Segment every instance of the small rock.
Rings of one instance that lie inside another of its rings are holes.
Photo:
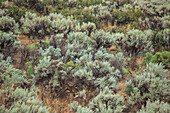
[[[110,47],[109,50],[111,51],[115,51],[117,49],[116,45],[114,45]]]

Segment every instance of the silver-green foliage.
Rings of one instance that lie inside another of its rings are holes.
[[[19,28],[18,22],[17,24],[13,18],[6,15],[7,16],[4,16],[0,17],[0,30],[1,30],[5,32],[10,32],[19,33],[19,31],[18,28],[19,30],[18,26]]]
[[[11,32],[12,33],[4,33],[6,32],[2,33],[4,32],[0,33],[0,51],[4,49],[8,49],[9,50],[11,48],[15,49],[16,48],[17,49],[21,47],[20,42],[16,41],[18,38],[19,37]]]
[[[62,58],[65,59],[69,59],[73,61],[77,61],[77,59],[78,59],[85,54],[91,52],[92,50],[92,45],[94,42],[89,36],[88,37],[84,31],[84,33],[82,32],[70,32],[67,36],[67,41],[66,39],[67,44],[65,46],[66,52],[64,57]]]
[[[50,27],[50,22],[51,22],[47,16],[40,17],[33,13],[27,12],[26,12],[25,16],[20,19],[21,25],[22,23],[23,32],[27,34],[29,37],[32,36],[33,36],[34,39],[35,37],[38,38],[42,39],[43,38],[48,34],[49,34],[49,30],[48,30]]]
[[[94,31],[96,28],[96,26],[92,23],[85,24],[85,22],[81,27],[78,23],[73,17],[64,17],[63,15],[55,13],[51,13],[47,16],[43,16],[41,17],[36,15],[36,14],[28,12],[26,12],[25,16],[20,19],[24,33],[25,33],[30,36],[32,36],[38,38],[43,38],[47,35],[52,34],[64,34],[65,37],[69,32],[79,31],[83,31],[90,35],[92,31]]]
[[[2,105],[0,107],[0,112],[14,113],[19,112],[48,112],[48,110],[45,106],[44,108],[43,105],[38,99],[35,90],[31,88],[31,90],[29,91],[22,88],[21,87],[24,83],[28,83],[25,73],[24,73],[20,70],[14,68],[11,63],[11,58],[8,57],[7,60],[3,60],[3,56],[4,55],[0,54],[0,81],[2,88],[1,86],[0,93],[0,98],[4,98],[6,102]],[[5,104],[9,104],[8,109]]]
[[[51,71],[54,71],[50,69],[49,68],[52,62],[51,61],[51,56],[46,56],[41,60],[39,60],[39,64],[33,68],[36,70],[34,71],[35,75],[35,79],[38,79],[42,77],[47,77],[49,73],[50,75]]]
[[[7,100],[11,100],[12,102],[10,106],[9,105],[7,109],[5,105],[0,106],[0,112],[13,113],[18,113],[29,112],[36,113],[34,112],[39,113],[49,113],[49,109],[45,106],[43,106],[43,103],[39,101],[37,94],[36,95],[37,89],[34,87],[33,86],[30,90],[26,89],[20,88],[16,87],[18,88],[12,90],[11,92],[9,89],[8,95],[4,98]]]
[[[76,6],[77,4],[77,0],[68,0],[68,6],[72,8]]]
[[[143,53],[147,51],[151,51],[152,53],[153,49],[152,44],[150,40],[151,40],[152,34],[153,34],[151,30],[147,30],[143,33],[142,31],[135,29],[132,30],[129,31],[129,33],[128,31],[124,38],[121,38],[120,36],[120,40],[118,36],[118,40],[117,38],[116,43],[119,43],[117,44],[122,46],[122,50],[123,48],[127,54],[130,55],[136,56],[140,53]]]
[[[89,22],[87,23],[83,23],[81,26],[79,25],[76,26],[77,31],[86,32],[86,33],[89,37],[93,31],[94,33],[96,30],[96,25],[93,23]]]
[[[67,72],[66,72],[64,67],[64,63],[58,60],[51,60],[51,56],[44,56],[44,58],[40,60],[39,59],[39,64],[34,67],[34,71],[33,80],[32,78],[33,83],[37,83],[40,80],[44,78],[46,79],[44,79],[46,82],[47,78],[50,78],[49,85],[52,85],[54,87],[59,86],[58,80],[59,78],[61,79],[65,79],[65,78],[67,74]],[[44,83],[43,81],[42,84]]]
[[[5,16],[9,15],[8,14],[8,10],[6,9],[0,9],[0,17]]]
[[[164,40],[166,44],[164,45],[169,46],[170,46],[170,29],[164,29],[163,34],[163,40]]]
[[[1,74],[0,79],[1,84],[2,82],[2,87],[6,89],[3,90],[7,90],[9,88],[14,86],[14,84],[18,84],[18,86],[19,86],[24,83],[24,80],[26,83],[26,75],[21,72],[23,71],[14,68],[11,63],[12,61],[10,57],[9,57],[5,60],[3,60],[3,56],[4,57],[1,53],[0,55],[0,76]]]
[[[135,76],[134,78],[127,82],[127,86],[132,89],[132,91],[128,100],[128,101],[130,104],[134,104],[138,103],[140,104],[146,100],[144,99],[150,99],[151,101],[161,99],[159,100],[163,100],[168,101],[168,97],[167,96],[170,92],[169,93],[168,87],[169,87],[166,79],[167,75],[167,70],[165,70],[163,65],[161,64],[157,64],[149,63],[146,68],[145,68],[143,73],[140,75]]]
[[[115,96],[113,93],[108,87],[106,87],[102,90],[101,90],[99,94],[93,99],[89,102],[88,106],[82,107],[76,103],[77,104],[72,104],[71,108],[77,108],[77,112],[75,113],[85,113],[85,109],[86,110],[91,113],[121,113],[125,107],[124,102],[124,98],[121,96],[117,94]]]
[[[16,30],[16,29],[18,26],[13,18],[9,17],[8,10],[6,9],[0,9],[0,30],[5,31],[3,32],[8,32]]]
[[[67,49],[65,56],[63,58],[65,62],[67,59],[71,60],[75,62],[77,62],[79,58],[85,54],[87,54],[92,51],[92,48],[90,46],[86,49],[85,49],[81,47],[82,45],[78,43],[75,47],[74,44],[69,44],[69,43],[66,45]]]
[[[39,53],[40,55],[41,53],[41,56],[45,57],[50,56],[54,56],[55,59],[57,59],[61,57],[61,55],[60,50],[61,52],[60,48],[54,48],[53,46],[49,46],[49,47],[43,50],[42,48],[38,49]]]
[[[108,53],[106,48],[101,47],[101,49],[100,47],[96,53],[95,52],[94,59],[97,60],[104,61],[108,61],[114,58],[115,56],[112,54],[110,54]]]
[[[115,67],[111,65],[110,61],[113,59],[117,59],[112,55],[108,54],[101,51],[99,51],[95,54],[94,58],[96,59],[93,62],[92,58],[92,54],[86,54],[81,57],[80,58],[77,62],[77,64],[83,68],[80,69],[76,71],[73,75],[73,76],[77,76],[81,78],[85,77],[88,80],[90,80],[94,82],[95,86],[97,86],[101,89],[104,89],[106,86],[110,88],[111,89],[116,90],[118,89],[116,85],[117,82],[122,76],[120,72],[121,71],[115,68]]]
[[[139,23],[140,26],[145,28],[146,29],[157,29],[159,30],[165,28],[169,28],[170,24],[169,23],[169,10],[170,12],[169,5],[169,1],[165,0],[139,0],[141,1],[137,0],[133,0],[133,4],[137,10],[138,9],[139,9],[146,15],[148,16],[144,19],[142,19],[140,18],[138,23]]]
[[[139,26],[144,28],[147,29],[153,29],[158,30],[168,28],[170,27],[169,20],[170,22],[170,16],[168,15],[166,15],[162,17],[154,16],[153,18],[149,18],[147,17],[144,19],[139,18],[138,22]]]
[[[55,13],[51,13],[48,17],[49,20],[51,21],[50,26],[50,31],[53,33],[59,33],[57,34],[64,33],[62,34],[67,35],[68,33],[72,31],[76,31],[76,28],[75,30],[77,23],[77,21],[72,18],[74,17],[67,17],[67,18],[60,14]]]
[[[114,42],[113,38],[113,34],[112,36],[109,32],[105,32],[104,30],[100,30],[98,31],[97,31],[93,33],[92,34],[93,38],[95,42],[95,45],[97,49],[103,46],[103,47],[108,48],[106,47],[111,47],[112,43]]]
[[[129,4],[125,4],[125,6],[124,4],[122,8],[121,6],[119,10],[123,12],[127,12],[126,11],[133,8],[133,5]]]
[[[170,16],[168,15],[161,18],[162,27],[165,28],[170,28],[170,21],[169,23],[170,19]]]
[[[166,0],[160,0],[162,1],[158,0],[139,0],[141,1],[137,0],[136,0],[133,5],[135,6],[135,8],[142,10],[144,13],[150,16],[163,16],[167,14],[168,14],[169,10],[168,1]]]
[[[121,46],[124,44],[120,42],[122,42],[123,39],[124,41],[125,35],[124,33],[114,33],[113,36],[114,42],[116,45],[121,47]]]
[[[122,77],[119,70],[115,70],[115,67],[111,66],[110,67],[110,63],[106,61],[96,61],[92,62],[87,62],[87,70],[91,70],[94,78],[94,83],[98,86],[99,86],[100,89],[104,89],[107,86],[112,89],[115,90],[117,90],[117,85],[116,87],[117,80],[121,78]]]
[[[91,45],[93,41],[92,40],[89,36],[86,36],[88,35],[84,32],[72,32],[67,35],[67,38],[66,42],[72,44],[74,44],[76,46],[80,44],[82,46],[83,46],[87,47]]]
[[[71,111],[76,111],[76,113],[88,113],[86,112],[90,113],[94,113],[91,109],[85,106],[86,107],[83,107],[80,105],[79,104],[77,101],[74,101],[70,104],[69,105]]]
[[[114,90],[116,90],[118,89],[116,85],[117,81],[122,78],[121,71],[122,65],[124,61],[125,60],[118,57],[122,57],[120,52],[119,54],[115,56],[107,52],[106,48],[99,48],[97,52],[92,54],[91,52],[87,53],[83,55],[78,59],[76,60],[76,64],[81,67],[80,69],[75,71],[73,74],[74,77],[86,78],[86,79],[94,82],[95,86],[97,86],[101,89],[102,89],[107,86],[108,87]],[[120,65],[120,68],[115,67],[116,65]],[[112,63],[113,61],[113,65]]]
[[[111,16],[110,11],[108,6],[102,6],[101,4],[99,5],[90,6],[88,9],[90,14],[95,16],[101,19],[101,20],[106,19],[107,21],[110,17]]]
[[[142,106],[142,109],[137,112],[138,113],[168,113],[170,110],[170,104],[164,102],[159,100],[153,102],[152,103],[149,99],[146,104],[146,106]]]
[[[91,113],[95,113],[87,107],[84,107],[78,106],[77,111],[76,113],[88,113],[86,112]]]
[[[64,63],[60,61],[54,61],[53,59],[51,66],[49,67],[53,69],[51,70],[55,71],[52,73],[53,77],[51,79],[49,83],[49,85],[52,85],[54,87],[61,85],[59,83],[59,79],[62,80],[66,79],[67,76],[68,78],[67,72],[64,66]]]

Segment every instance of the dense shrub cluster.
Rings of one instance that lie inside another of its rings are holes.
[[[116,84],[118,80],[122,78],[122,67],[123,63],[121,59],[116,57],[117,56],[112,55],[107,52],[106,48],[103,48],[104,45],[100,47],[93,46],[93,42],[95,45],[95,39],[99,38],[100,42],[104,44],[105,43],[103,39],[101,38],[108,35],[109,40],[111,39],[110,34],[103,31],[102,32],[103,35],[97,35],[98,31],[95,32],[96,35],[93,35],[94,39],[93,41],[86,33],[78,32],[70,32],[64,41],[63,38],[64,35],[60,35],[52,36],[50,40],[51,40],[51,46],[50,46],[45,49],[44,50],[41,46],[38,50],[40,56],[43,56],[43,59],[39,60],[39,64],[37,64],[34,68],[34,74],[35,78],[33,77],[36,83],[36,81],[44,78],[48,78],[52,80],[51,82],[53,83],[57,83],[59,85],[55,85],[57,86],[61,85],[60,81],[58,80],[63,80],[67,85],[66,80],[73,79],[77,78],[76,79],[88,81],[93,83],[95,87],[99,87],[99,88],[103,89],[107,86],[112,89],[117,90]],[[60,72],[55,69],[60,68],[56,66],[61,66],[62,65],[64,66],[60,74],[56,74]],[[53,64],[53,60],[55,61],[56,65]],[[97,50],[93,52],[94,48],[95,49]],[[87,86],[93,85],[88,83],[89,85]],[[63,75],[63,77],[61,73],[65,74]],[[100,61],[100,60],[104,60],[105,61]],[[83,86],[84,82],[82,82]]]
[[[29,91],[22,88],[15,88],[17,89],[10,91],[12,92],[8,92],[8,97],[7,95],[6,101],[13,101],[13,104],[11,106],[7,106],[10,108],[6,108],[5,105],[0,106],[0,112],[7,112],[11,113],[16,112],[36,112],[45,113],[49,113],[49,109],[45,106],[43,106],[43,103],[39,101],[37,96],[35,92],[37,90],[33,89],[32,89]]]
[[[150,28],[148,29],[155,29],[159,30],[162,29],[169,28],[169,18],[168,13],[170,9],[169,10],[167,3],[168,5],[168,1],[164,0],[160,1],[156,0],[148,1],[150,0],[142,0],[140,1],[135,1],[134,4],[135,8],[138,9],[139,9],[146,15],[144,19],[142,18],[139,19],[139,25],[144,28],[146,29]]]
[[[159,1],[157,0],[150,0],[152,1],[146,0],[140,0],[140,1],[138,0],[134,2],[134,4],[138,10],[139,9],[142,10],[146,15],[153,16],[161,16],[159,17],[166,15],[169,11],[168,7],[167,4],[168,6],[168,1],[166,0]]]
[[[140,106],[146,102],[146,100],[150,99],[151,101],[158,100],[165,100],[163,101],[168,102],[169,89],[168,91],[169,84],[167,83],[168,81],[166,79],[168,73],[167,73],[168,71],[163,68],[165,67],[161,65],[163,64],[157,64],[149,63],[144,71],[141,75],[138,75],[133,78],[129,81],[127,83],[128,88],[130,97],[129,98],[128,100],[129,104],[133,104],[131,105],[138,104]]]
[[[50,110],[43,106],[42,102],[39,101],[36,93],[37,89],[36,90],[35,86],[29,89],[24,89],[25,85],[23,84],[28,84],[28,82],[25,73],[23,75],[22,71],[14,68],[11,63],[11,58],[9,57],[8,56],[7,60],[3,60],[3,56],[4,55],[0,54],[0,74],[1,74],[0,79],[1,87],[2,87],[0,90],[0,99],[3,104],[0,105],[0,112],[11,112],[9,113],[16,112],[41,112],[46,113]],[[10,104],[7,102],[11,102]]]
[[[80,103],[74,102],[70,104],[70,108],[74,111],[76,111],[76,113],[82,112],[83,113],[87,112],[92,113],[104,113],[102,112],[115,113],[122,112],[125,107],[123,104],[124,104],[124,98],[119,95],[113,95],[113,93],[109,88],[105,87],[106,88],[102,90],[93,100],[89,102],[88,106],[83,107],[78,104]]]
[[[0,52],[4,54],[5,58],[8,58],[6,57],[11,56],[13,58],[16,53],[21,47],[21,45],[19,41],[17,41],[18,37],[18,36],[14,34],[11,32],[12,33],[8,33],[1,31],[0,32]]]
[[[0,30],[6,32],[11,32],[18,33],[18,28],[19,26],[16,22],[12,17],[8,16],[8,11],[4,9],[5,10],[0,9]]]
[[[11,88],[11,90],[14,86],[15,85],[19,86],[25,82],[23,81],[27,81],[25,80],[24,80],[26,76],[22,74],[22,71],[14,68],[15,67],[13,67],[11,62],[12,62],[11,58],[9,56],[6,60],[2,60],[4,59],[4,57],[1,53],[0,55],[0,72],[1,76],[0,78],[0,82],[2,85],[4,91],[8,91],[8,88]]]
[[[150,113],[148,112],[152,113],[157,112],[161,112],[159,113],[165,112],[165,113],[169,111],[170,110],[169,106],[170,107],[168,103],[165,103],[158,100],[159,101],[152,102],[149,100],[148,99],[146,106],[147,107],[142,106],[142,109],[136,113]]]
[[[169,73],[170,64],[169,51],[170,34],[169,29],[169,11],[167,0],[157,1],[159,0],[69,0],[0,0],[0,112],[14,113],[19,112],[47,113],[55,111],[61,112],[61,108],[65,112],[65,104],[61,104],[56,111],[55,105],[66,100],[71,112],[82,113],[110,113],[133,112],[141,113],[168,112],[169,110]],[[27,37],[31,40],[28,42],[23,38]],[[145,53],[147,57],[143,58]],[[18,40],[22,41],[22,45]]]
[[[55,34],[64,34],[65,37],[70,32],[77,31],[86,32],[89,36],[94,30],[95,32],[96,28],[95,24],[91,23],[84,23],[81,25],[77,24],[77,21],[70,17],[65,18],[63,15],[55,13],[52,13],[47,16],[40,17],[33,13],[27,12],[26,12],[25,16],[20,19],[24,33],[26,34],[30,37],[34,38],[43,39],[45,36]]]
[[[153,46],[156,51],[164,50],[164,49],[169,51],[170,49],[170,43],[169,45],[170,39],[170,29],[166,29],[159,31],[155,31],[153,35],[151,41],[152,39],[152,42]]]
[[[140,27],[144,28],[145,29],[159,30],[163,30],[164,29],[169,28],[169,25],[170,27],[168,20],[169,22],[169,16],[160,17],[154,16],[155,17],[151,18],[146,17],[145,19],[139,18],[138,22]]]
[[[128,55],[133,55],[131,56],[135,57],[140,53],[145,53],[147,51],[153,51],[152,42],[151,44],[151,39],[153,35],[152,31],[150,30],[144,31],[144,34],[142,31],[135,29],[128,31],[126,35],[125,35],[122,33],[120,33],[114,34],[114,41],[118,46],[122,46],[121,47],[127,54]]]

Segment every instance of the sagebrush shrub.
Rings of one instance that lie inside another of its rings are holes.
[[[18,36],[12,33],[13,32],[9,33],[8,33],[0,31],[0,52],[5,55],[3,56],[6,58],[9,56],[11,56],[12,60],[13,59],[15,58],[13,57],[21,47],[21,44],[18,40],[17,42]]]
[[[105,30],[100,30],[98,31],[97,31],[93,33],[92,34],[93,38],[95,42],[95,46],[97,49],[103,46],[104,48],[108,48],[111,47],[114,41],[113,40],[113,35],[112,35],[108,32],[103,31]]]
[[[168,99],[167,95],[169,94],[169,89],[168,91],[169,84],[168,86],[166,78],[167,76],[167,70],[164,69],[164,65],[163,67],[162,64],[157,64],[149,63],[144,70],[144,72],[140,75],[138,75],[133,78],[129,81],[127,83],[127,87],[131,89],[130,96],[128,100],[129,104],[133,104],[132,105],[139,103],[137,104],[141,105],[146,102],[147,99],[150,99],[151,101],[160,99],[161,100],[168,101]]]
[[[125,107],[123,104],[124,104],[124,98],[121,96],[117,94],[118,95],[113,95],[113,92],[107,87],[106,87],[102,90],[101,90],[99,94],[93,99],[89,102],[88,106],[81,107],[83,106],[78,105],[78,103],[75,104],[75,102],[70,106],[72,110],[73,109],[76,110],[76,113],[83,112],[81,113],[85,113],[85,110],[91,113],[115,113],[122,112]]]
[[[5,98],[7,100],[5,101],[10,100],[11,104],[10,102],[8,107],[7,109],[6,105],[1,105],[0,108],[0,112],[7,112],[11,113],[18,112],[34,112],[49,113],[49,108],[45,107],[42,102],[40,102],[36,93],[37,89],[36,91],[35,85],[34,87],[30,88],[30,90],[21,88],[16,87],[18,88],[10,90],[7,92],[5,92],[9,95]],[[8,104],[7,102],[6,104]]]
[[[146,104],[146,106],[142,106],[142,110],[141,108],[138,112],[137,110],[137,113],[153,113],[157,112],[162,113],[168,113],[169,109],[170,111],[170,107],[169,103],[165,103],[165,102],[159,100],[155,101],[151,102],[153,101],[148,100]]]
[[[129,55],[133,55],[131,56],[136,57],[139,53],[143,53],[147,51],[151,51],[152,53],[153,49],[152,44],[150,40],[151,40],[152,32],[151,30],[145,31],[143,34],[142,31],[135,29],[128,31],[127,33],[120,43],[122,45],[122,49],[126,51],[125,52]]]
[[[18,29],[19,26],[17,22],[16,24],[16,21],[11,17],[7,16],[3,16],[1,17],[0,18],[0,30],[4,31],[5,32],[10,32],[19,33],[19,27]]]

